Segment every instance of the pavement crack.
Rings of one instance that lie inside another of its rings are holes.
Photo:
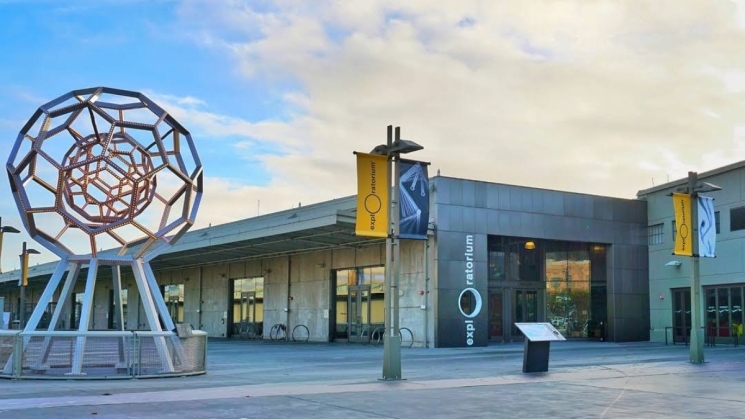
[[[600,419],[604,419],[607,413],[623,396],[626,393],[630,379],[629,375],[625,372],[618,369],[607,367],[601,367],[604,369],[621,373],[625,376],[625,381],[623,389],[615,400],[607,406],[600,416]]]

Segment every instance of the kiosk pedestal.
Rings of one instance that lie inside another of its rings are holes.
[[[567,340],[553,326],[551,323],[515,323],[515,325],[525,335],[525,346],[523,362],[523,373],[544,372],[548,371],[550,346],[550,341],[562,341]]]

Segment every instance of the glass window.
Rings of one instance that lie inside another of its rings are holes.
[[[465,292],[461,294],[460,303],[460,308],[463,313],[472,313],[475,307],[475,298],[472,292]]]
[[[489,280],[504,281],[506,276],[505,253],[503,249],[496,250],[490,250],[488,254],[489,272]]]
[[[653,245],[662,244],[663,242],[664,233],[663,228],[665,224],[661,223],[660,224],[652,225],[648,227],[648,244]]]
[[[732,326],[734,328],[739,326],[743,324],[743,309],[742,305],[743,299],[743,294],[742,296],[743,288],[741,287],[730,287],[731,312]]]
[[[715,228],[716,234],[720,234],[720,213],[721,212],[717,211],[715,213]]]
[[[745,229],[745,206],[741,207],[733,208],[730,209],[730,231],[736,231]]]
[[[123,330],[127,329],[128,304],[128,289],[121,289],[120,292],[122,309],[123,325]]]
[[[263,323],[263,307],[264,281],[264,277],[254,277],[252,278],[242,278],[234,280],[233,299],[233,320],[234,324],[242,322]]]
[[[729,292],[729,288],[718,288],[718,316],[719,320],[718,325],[718,332],[717,336],[730,336],[730,311]]]
[[[674,241],[677,235],[677,225],[675,220],[674,219],[671,223],[672,227],[672,235],[673,241]]]
[[[362,308],[364,322],[370,324],[373,329],[379,325],[383,326],[384,318],[385,267],[381,266],[351,269],[342,269],[334,271],[335,293],[334,298],[335,322],[334,339],[348,339],[350,331],[349,313],[354,307],[349,308],[351,303],[353,305],[357,303],[350,300],[350,287],[364,285],[370,286],[370,293],[358,289],[351,294],[353,298],[360,292],[365,292],[362,304],[370,304],[370,318],[366,318],[367,308]]]
[[[184,284],[172,284],[164,286],[164,299],[173,322],[183,322],[184,310]]]
[[[547,300],[546,305],[547,318],[565,337],[585,337],[593,335],[596,329],[591,322],[591,296],[590,291],[591,275],[590,246],[584,243],[548,242],[544,244],[546,250],[545,263]],[[603,247],[592,250],[602,253]],[[605,298],[596,296],[596,300]]]
[[[542,267],[542,258],[543,252],[540,246],[540,242],[531,239],[515,237],[490,236],[488,249],[489,279],[496,281],[542,281],[543,276]]]
[[[717,295],[716,290],[712,288],[705,291],[706,311],[706,331],[708,336],[716,336],[717,328],[717,304],[716,299]]]

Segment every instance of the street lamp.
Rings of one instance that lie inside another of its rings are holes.
[[[424,149],[423,147],[415,142],[400,138],[400,127],[395,127],[395,139],[393,133],[393,128],[390,124],[387,128],[387,143],[376,146],[370,153],[387,156],[387,172],[389,180],[393,171],[394,185],[393,192],[389,196],[387,206],[393,214],[389,218],[390,222],[389,231],[386,241],[386,261],[385,278],[386,290],[384,294],[385,319],[383,373],[382,378],[386,380],[402,380],[400,342],[397,336],[399,328],[399,289],[400,267],[400,215],[398,204],[400,181],[400,155]],[[395,170],[393,165],[395,160]]]
[[[2,251],[3,237],[4,233],[19,233],[21,232],[17,229],[11,226],[2,226],[2,219],[0,216],[0,262],[2,259]],[[1,262],[0,263],[0,273],[2,273]]]
[[[721,187],[707,182],[698,183],[697,172],[688,172],[688,183],[686,187],[682,188],[682,192],[690,195],[692,228],[691,240],[692,262],[691,293],[691,310],[692,314],[691,319],[690,350],[690,363],[704,363],[704,352],[703,335],[701,325],[701,319],[702,311],[701,309],[699,257],[699,233],[698,210],[698,194],[702,192],[711,192],[721,190]]]
[[[20,305],[19,328],[22,331],[25,327],[25,289],[28,284],[28,263],[30,254],[40,254],[40,252],[34,249],[27,249],[27,244],[24,240],[22,254],[20,255],[21,269],[21,276],[19,280],[20,294]]]

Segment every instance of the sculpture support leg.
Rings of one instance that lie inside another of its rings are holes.
[[[153,297],[150,288],[146,282],[146,275],[142,260],[137,259],[132,262],[132,267],[135,278],[143,305],[143,310],[145,313],[151,331],[162,331]],[[155,337],[154,340],[157,351],[159,355],[165,372],[174,372],[174,366],[169,351],[168,351],[163,337]]]
[[[93,301],[98,265],[98,259],[94,258],[90,261],[84,297],[83,300],[78,331],[83,332],[88,331],[93,305]],[[86,336],[77,336],[76,343],[73,356],[72,375],[80,375],[82,372],[83,355],[85,350]]]
[[[176,333],[176,329],[165,302],[160,293],[156,279],[149,263],[144,263],[143,266],[146,280],[147,280],[151,293],[158,296],[153,298],[155,302],[166,329],[174,332],[174,336],[172,338],[173,347],[182,365],[186,362],[185,353],[179,337]]]
[[[124,322],[121,289],[121,270],[119,265],[112,265],[112,281],[113,299],[112,304],[114,304],[114,316],[115,330],[120,331],[124,331]],[[125,349],[125,338],[124,337],[117,339],[119,362],[118,367],[122,368],[126,367],[127,363]]]
[[[48,283],[24,329],[24,331],[35,331],[41,318],[53,296],[60,282],[62,277],[68,266],[68,261],[63,259],[58,264]]]
[[[60,261],[52,275],[41,297],[23,331],[35,331],[43,313],[51,300],[68,265],[67,261],[64,259]],[[10,374],[12,370],[13,360],[13,355],[11,355],[8,360],[4,369],[4,373]],[[29,337],[23,337],[23,349],[24,351],[30,339]],[[21,356],[23,354],[17,354]],[[47,339],[46,337],[45,344]]]
[[[48,327],[47,331],[54,331],[59,324],[61,315],[64,311],[64,309],[71,298],[71,292],[74,286],[77,281],[80,270],[80,263],[67,263],[68,269],[68,274],[60,294],[53,314]],[[45,337],[41,352],[43,355],[40,361],[40,366],[48,364],[48,358],[51,348],[51,337]]]

